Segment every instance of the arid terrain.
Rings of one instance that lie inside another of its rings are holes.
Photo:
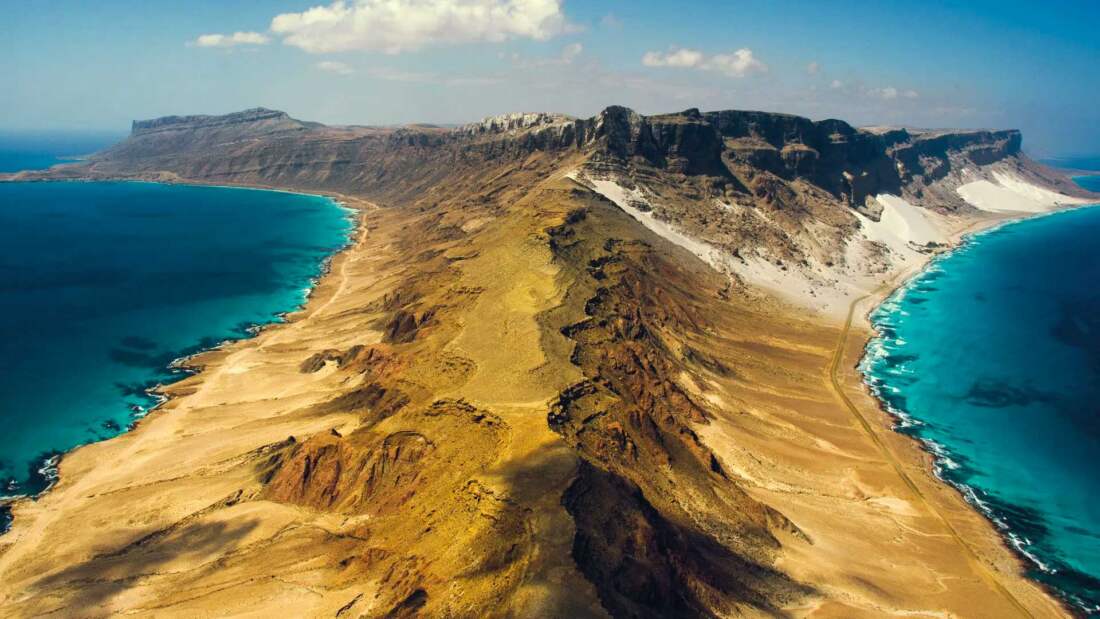
[[[863,387],[855,368],[869,333],[864,314],[892,286],[973,227],[1082,202],[1091,197],[1057,173],[1026,159],[1018,131],[860,130],[843,123],[756,112],[688,112],[648,117],[614,106],[587,120],[540,113],[509,115],[462,127],[327,127],[261,108],[223,117],[172,117],[135,123],[130,139],[83,162],[7,179],[135,179],[277,188],[332,195],[359,211],[359,229],[301,311],[284,324],[190,360],[201,371],[163,390],[171,399],[130,432],[64,456],[57,486],[37,499],[16,502],[12,530],[0,538],[0,616],[603,617],[1053,617],[1067,614],[1054,598],[1021,575],[1021,564],[982,516],[932,474],[929,455],[899,433]]]

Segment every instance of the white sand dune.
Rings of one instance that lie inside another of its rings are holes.
[[[598,180],[586,176],[585,181],[592,185],[596,191],[613,202],[628,214],[657,235],[689,251],[719,272],[736,275],[746,282],[775,293],[802,306],[813,307],[825,313],[838,314],[845,309],[852,291],[848,285],[836,281],[834,277],[818,272],[814,269],[784,267],[762,256],[750,255],[736,256],[720,248],[685,234],[669,223],[655,217],[652,212],[639,209],[638,204],[650,204],[644,190],[625,188],[613,180]],[[577,172],[566,175],[577,181]]]
[[[588,180],[594,187],[596,191],[613,202],[632,217],[659,236],[685,249],[720,271],[728,270],[728,262],[723,251],[717,247],[683,234],[669,223],[656,218],[651,211],[644,211],[636,207],[640,204],[649,204],[645,195],[640,189],[627,189],[612,180],[598,180],[589,178]]]
[[[947,239],[936,223],[938,215],[917,207],[897,196],[882,193],[874,199],[882,206],[882,213],[878,222],[858,213],[855,213],[861,224],[862,233],[866,240],[880,243],[888,247],[895,258],[904,264],[919,255],[918,248],[932,242],[941,243]]]
[[[933,242],[943,242],[946,238],[933,222],[934,214],[923,209],[918,208],[899,197],[887,194],[881,194],[875,197],[883,209],[879,224],[891,233],[904,241],[921,245]]]
[[[1012,175],[1000,172],[993,172],[996,183],[986,180],[975,181],[961,186],[957,189],[958,194],[971,205],[982,210],[994,212],[1016,212],[1039,213],[1048,211],[1059,205],[1076,204],[1084,204],[1087,200],[1064,195],[1032,184]]]
[[[874,197],[882,209],[878,221],[852,210],[860,225],[860,232],[848,240],[844,261],[835,265],[822,263],[812,258],[802,264],[784,263],[762,253],[742,250],[739,256],[685,233],[673,224],[658,218],[650,208],[652,196],[642,187],[628,188],[611,179],[596,179],[574,170],[566,176],[584,182],[654,233],[691,253],[719,272],[734,276],[751,285],[776,294],[780,298],[831,316],[844,316],[851,300],[869,292],[901,273],[910,272],[926,262],[932,254],[929,244],[950,244],[960,224],[936,212],[913,205],[897,195],[881,194]],[[1030,184],[1013,175],[994,172],[995,182],[987,180],[974,181],[959,188],[958,192],[967,202],[985,211],[1038,213],[1052,210],[1060,205],[1087,202]],[[724,210],[733,210],[733,206],[718,202]]]

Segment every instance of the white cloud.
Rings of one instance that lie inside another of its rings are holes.
[[[605,28],[613,30],[620,30],[623,26],[622,21],[613,13],[608,13],[601,18],[600,25]]]
[[[867,87],[858,80],[846,82],[834,79],[829,85],[832,90],[849,99],[857,98],[870,99],[885,102],[898,102],[902,99],[914,100],[921,96],[916,90],[910,89],[903,90],[893,86],[879,87]]]
[[[898,98],[898,90],[893,87],[888,87],[884,88],[872,88],[867,91],[868,96],[879,98],[886,100],[892,100]]]
[[[526,38],[543,41],[575,29],[566,19],[562,9],[562,0],[356,0],[352,2],[338,0],[327,6],[316,6],[300,13],[279,14],[272,20],[271,31],[283,37],[284,43],[298,47],[310,53],[319,53],[356,50],[379,51],[390,54],[416,50],[427,46],[481,42],[500,42],[517,38]]]
[[[584,48],[582,44],[578,42],[576,42],[565,46],[562,50],[560,58],[564,64],[570,64],[582,54]]]
[[[498,76],[466,76],[444,75],[427,72],[411,72],[396,70],[386,67],[374,67],[364,71],[372,78],[388,81],[421,84],[433,84],[462,87],[475,86],[490,86],[502,83],[503,79]]]
[[[230,35],[220,34],[205,34],[198,36],[195,40],[188,43],[189,46],[202,47],[219,47],[223,48],[232,47],[240,45],[261,45],[269,43],[269,39],[266,35],[255,32],[236,32]]]
[[[666,54],[659,52],[648,52],[643,56],[642,60],[643,66],[659,67],[701,68],[705,56],[699,51],[687,49],[678,49]]]
[[[900,97],[908,99],[915,99],[919,97],[919,93],[911,89],[902,91],[894,87],[887,87],[883,88],[870,88],[865,91],[866,95],[873,98],[877,98],[889,101],[898,99]]]
[[[821,66],[818,62],[814,61],[809,63],[806,67],[806,72],[810,75],[816,75],[820,72]]]
[[[719,54],[708,56],[697,50],[682,48],[673,48],[667,53],[651,51],[642,56],[642,65],[650,67],[662,67],[685,68],[703,71],[718,72],[730,77],[743,77],[751,74],[764,72],[768,70],[767,66],[756,58],[751,49],[743,48],[729,54]]]
[[[753,73],[766,72],[768,67],[755,58],[751,50],[747,48],[742,48],[729,55],[713,55],[703,68],[718,71],[733,77],[741,77]]]
[[[333,73],[340,75],[350,75],[354,73],[354,69],[352,67],[345,63],[337,61],[322,61],[315,64],[315,66],[320,70]]]

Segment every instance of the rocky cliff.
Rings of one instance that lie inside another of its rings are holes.
[[[807,182],[854,208],[863,208],[870,197],[883,193],[918,195],[925,188],[965,168],[979,168],[1005,161],[1024,161],[1019,131],[918,131],[903,129],[857,129],[840,120],[815,121],[786,114],[733,110],[704,113],[694,109],[675,114],[644,116],[623,107],[610,107],[588,120],[541,113],[503,115],[454,129],[420,126],[400,128],[331,127],[295,120],[284,113],[260,108],[223,116],[174,116],[134,122],[131,137],[81,165],[68,168],[68,173],[109,175],[164,174],[214,182],[293,182],[318,189],[343,192],[374,191],[395,173],[408,180],[410,171],[431,161],[516,158],[538,152],[587,154],[598,164],[708,178],[708,190],[718,196],[769,193],[758,184]],[[961,201],[948,198],[941,208],[962,208]]]
[[[244,131],[251,135],[270,135],[282,132],[292,132],[319,126],[315,123],[307,123],[293,119],[284,112],[260,108],[255,108],[240,112],[219,116],[202,115],[180,116],[170,116],[147,120],[137,120],[132,123],[131,137],[146,136],[176,132],[190,132],[201,131],[210,134],[219,131],[233,132]]]

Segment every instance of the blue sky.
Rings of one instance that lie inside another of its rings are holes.
[[[796,113],[818,119],[836,116],[857,125],[894,124],[928,127],[1015,127],[1025,130],[1025,148],[1040,156],[1100,152],[1100,35],[1100,2],[1054,0],[1038,5],[1020,0],[949,2],[727,0],[704,2],[537,0],[364,0],[296,2],[101,0],[90,2],[8,2],[0,28],[0,129],[126,130],[131,119],[173,114],[220,113],[257,106],[283,109],[300,118],[331,123],[388,124],[411,122],[459,123],[506,111],[558,111],[586,117],[611,104],[627,105],[647,114],[685,109],[759,109]]]

